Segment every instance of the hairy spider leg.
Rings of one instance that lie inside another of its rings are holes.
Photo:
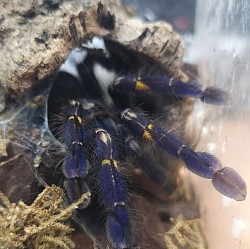
[[[101,183],[101,190],[105,205],[110,212],[106,222],[106,230],[108,238],[114,248],[119,249],[128,248],[131,244],[132,239],[131,230],[128,212],[127,207],[127,199],[128,199],[126,187],[119,171],[119,164],[112,140],[109,134],[106,130],[102,129],[96,129],[96,149],[97,159],[101,165],[100,179]]]
[[[122,118],[129,126],[131,130],[137,134],[141,135],[145,140],[149,141],[154,142],[165,150],[169,153],[177,157],[181,157],[182,160],[187,164],[187,168],[191,171],[200,176],[211,179],[216,171],[222,167],[218,160],[213,157],[212,155],[200,153],[199,154],[195,152],[184,142],[182,138],[170,131],[166,131],[163,129],[152,124],[154,123],[148,119],[144,116],[127,109],[122,114]]]
[[[115,90],[132,91],[150,91],[152,90],[160,92],[164,92],[172,95],[178,97],[183,97],[200,98],[203,102],[211,104],[215,104],[219,105],[228,103],[229,99],[228,93],[220,89],[214,87],[210,87],[203,89],[202,85],[198,84],[199,83],[193,82],[187,83],[177,79],[171,78],[167,76],[144,76],[140,77],[132,76],[124,76],[126,77],[121,77],[116,80],[112,86]]]
[[[83,111],[79,102],[77,101],[70,101],[70,103],[66,110],[67,116],[67,121],[64,128],[64,134],[63,138],[68,150],[68,152],[63,165],[63,172],[66,178],[67,178],[64,183],[65,188],[68,194],[70,199],[73,201],[80,198],[81,195],[89,191],[89,189],[84,179],[87,174],[89,166],[89,163],[84,153],[84,147],[86,140],[86,133],[84,128]],[[84,206],[88,204],[87,201]],[[88,201],[89,203],[90,197]]]
[[[142,137],[144,140],[156,143],[160,147],[164,150],[173,155],[179,158],[184,161],[188,169],[194,173],[204,178],[213,179],[213,184],[218,191],[227,196],[236,200],[244,200],[246,196],[246,186],[244,180],[240,176],[240,175],[230,168],[223,168],[219,160],[214,156],[205,152],[196,152],[191,149],[187,143],[185,143],[183,139],[171,131],[167,131],[164,129],[156,125],[149,119],[141,114],[136,113],[129,109],[127,109],[121,113],[121,119],[126,122],[132,131]]]

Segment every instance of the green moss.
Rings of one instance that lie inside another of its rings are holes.
[[[70,238],[72,230],[68,225],[64,224],[72,215],[77,206],[90,196],[89,192],[82,196],[77,202],[72,204],[66,208],[62,208],[64,193],[62,189],[55,186],[46,187],[42,193],[38,195],[35,201],[29,206],[21,201],[17,203],[10,203],[7,197],[0,193],[0,249],[20,249],[24,248],[41,249],[60,248],[69,249],[74,248],[74,244]]]
[[[201,219],[195,219],[189,220],[185,219],[183,215],[179,215],[175,218],[171,218],[170,222],[171,220],[172,225],[171,229],[164,234],[164,240],[168,249],[207,249],[208,247],[206,239],[203,230],[200,220]]]

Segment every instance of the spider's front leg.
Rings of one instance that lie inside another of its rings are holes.
[[[164,150],[173,155],[179,158],[184,161],[188,169],[194,173],[202,177],[206,178],[211,179],[214,186],[218,191],[227,196],[236,200],[240,201],[245,199],[247,191],[246,190],[246,186],[244,181],[238,173],[232,169],[227,167],[223,168],[221,164],[218,159],[214,156],[205,152],[196,152],[192,150],[189,146],[182,138],[171,131],[168,131],[156,125],[149,119],[142,114],[136,113],[129,109],[127,109],[121,113],[121,119],[128,124],[129,128],[136,134],[140,136],[145,140],[156,144]]]
[[[64,129],[63,134],[63,138],[64,142],[67,146],[68,152],[63,165],[63,172],[66,178],[67,178],[64,182],[64,186],[71,201],[73,202],[80,198],[81,195],[90,191],[84,179],[88,171],[89,163],[86,157],[85,158],[84,148],[86,140],[86,132],[84,128],[83,121],[83,116],[82,109],[79,102],[75,101],[71,101],[69,107],[68,105],[66,110],[67,116],[67,120]],[[88,200],[83,203],[79,208],[83,208],[88,205],[90,200],[90,195]]]
[[[130,91],[141,92],[154,91],[158,92],[165,93],[178,97],[182,97],[199,98],[203,102],[211,104],[225,104],[229,102],[229,98],[228,94],[224,91],[220,89],[214,87],[210,87],[203,89],[202,85],[195,82],[191,82],[187,83],[177,79],[171,78],[165,75],[161,76],[140,76],[142,77],[131,76],[121,77],[116,80],[112,86],[113,90],[124,91]]]
[[[104,203],[109,213],[106,223],[106,230],[109,240],[114,248],[118,249],[122,249],[130,247],[132,239],[131,230],[128,212],[127,207],[127,199],[128,199],[126,187],[119,171],[119,161],[118,163],[115,147],[109,134],[106,130],[102,129],[97,129],[95,133],[96,133],[96,149],[97,159],[100,164],[101,168],[100,173],[100,188]]]

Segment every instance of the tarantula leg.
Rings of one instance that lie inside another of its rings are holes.
[[[229,197],[237,200],[239,195],[241,196],[243,192],[243,199],[246,195],[246,189],[244,181],[240,176],[233,173],[233,171],[222,169],[222,165],[216,157],[205,152],[196,152],[191,149],[183,140],[183,139],[171,131],[167,131],[153,124],[154,123],[141,114],[135,113],[129,109],[126,110],[121,113],[121,119],[125,121],[133,132],[143,137],[145,140],[156,143],[157,145],[169,153],[177,157],[180,157],[185,163],[188,169],[194,173],[204,178],[213,179],[213,183],[217,190],[223,194]],[[219,172],[223,173],[225,171],[227,173],[225,179],[221,176]],[[244,188],[241,190],[239,189]]]
[[[214,187],[220,192],[224,195],[234,199],[238,201],[242,201],[246,198],[247,192],[246,185],[239,174],[231,168],[227,167],[225,167],[215,173],[212,181]]]
[[[64,128],[64,134],[63,138],[66,145],[69,151],[69,154],[65,161],[64,172],[67,178],[81,177],[81,178],[86,176],[88,167],[88,161],[85,156],[83,147],[85,143],[86,139],[86,132],[83,125],[83,111],[79,102],[75,101],[71,101],[71,102],[67,109],[67,119],[68,119]]]
[[[124,77],[121,77],[116,80],[113,85],[113,89],[127,91],[148,91],[152,90],[160,92],[164,92],[179,97],[200,98],[203,102],[211,104],[227,104],[229,101],[229,95],[225,92],[220,89],[212,87],[209,87],[203,90],[201,85],[197,83],[189,83],[183,82],[177,79],[166,77],[168,76],[157,76],[143,77],[128,76]]]
[[[151,179],[157,184],[161,185],[162,184],[166,181],[166,177],[164,171],[161,166],[157,164],[157,163],[150,154],[151,153],[144,153],[137,142],[134,137],[130,135],[126,138],[125,142],[128,146],[130,151],[130,154],[136,158],[136,163],[140,164],[139,165],[149,177]]]
[[[97,160],[101,163],[100,182],[101,190],[105,204],[110,213],[108,216],[106,223],[106,229],[107,235],[113,247],[119,249],[128,248],[131,244],[132,239],[130,223],[127,208],[127,192],[126,187],[122,178],[119,172],[119,164],[115,157],[117,157],[114,148],[111,138],[107,131],[102,129],[96,129],[96,148]]]
[[[63,172],[67,179],[64,184],[67,192],[70,199],[74,201],[77,199],[79,199],[82,194],[89,191],[88,186],[84,183],[84,179],[87,173],[89,167],[89,163],[85,156],[83,147],[86,139],[85,136],[86,133],[84,129],[82,116],[83,110],[82,110],[79,102],[75,101],[71,101],[70,105],[68,106],[66,111],[67,113],[67,120],[66,124],[64,128],[64,134],[63,138],[66,145],[68,149],[68,154],[64,162],[63,167]],[[77,186],[73,186],[72,182],[75,182]]]
[[[174,133],[170,131],[166,131],[163,129],[152,124],[153,123],[144,116],[140,114],[137,114],[128,109],[122,113],[122,118],[129,126],[131,130],[137,134],[141,135],[145,140],[149,141],[154,142],[159,146],[169,153],[177,157],[179,157],[185,162],[188,169],[194,173],[202,177],[211,179],[216,171],[221,168],[221,165],[217,159],[213,156],[204,152],[205,153],[196,153],[184,142],[182,138],[178,136]]]

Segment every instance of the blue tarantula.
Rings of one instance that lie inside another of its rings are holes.
[[[64,157],[62,167],[64,178],[63,184],[70,202],[74,201],[86,192],[91,191],[91,198],[78,207],[84,211],[96,201],[106,212],[105,222],[106,232],[110,244],[117,249],[131,248],[133,244],[133,231],[130,218],[127,177],[124,173],[127,167],[139,165],[154,183],[162,186],[170,196],[177,188],[178,160],[183,161],[188,169],[199,176],[210,179],[217,190],[223,194],[236,200],[244,200],[246,196],[246,186],[241,177],[231,168],[223,168],[217,157],[205,152],[195,152],[190,144],[185,140],[182,124],[179,128],[173,128],[179,118],[172,118],[172,109],[177,109],[177,116],[185,115],[184,107],[189,98],[195,98],[209,104],[225,104],[229,101],[228,96],[224,91],[211,87],[204,89],[200,84],[193,82],[187,83],[168,75],[167,70],[159,65],[153,60],[135,51],[131,51],[109,37],[94,36],[79,38],[75,22],[75,16],[70,19],[69,28],[71,37],[76,47],[69,55],[53,82],[48,96],[47,107],[47,118],[49,129],[58,142],[63,145],[63,151]],[[114,16],[99,3],[97,9],[97,22],[99,26],[107,30],[114,30]],[[86,32],[85,12],[80,12],[78,16],[82,30]]]
[[[65,177],[64,186],[69,198],[72,202],[88,191],[93,180],[100,200],[106,209],[107,215],[105,224],[107,237],[113,247],[119,249],[131,247],[133,238],[129,213],[127,185],[123,175],[123,170],[128,162],[137,163],[156,184],[164,185],[172,189],[176,184],[167,173],[172,169],[177,172],[178,168],[174,169],[168,166],[169,161],[162,166],[162,161],[169,157],[182,160],[190,171],[202,177],[211,179],[215,188],[224,195],[239,201],[246,198],[246,186],[241,177],[232,169],[227,167],[223,168],[219,160],[214,156],[205,152],[196,152],[189,143],[184,140],[182,131],[176,132],[171,125],[167,127],[168,112],[167,106],[182,104],[188,98],[200,99],[204,103],[220,105],[228,102],[228,95],[222,90],[211,87],[204,89],[200,84],[192,82],[185,82],[168,76],[159,69],[152,69],[151,64],[142,62],[136,54],[123,48],[116,43],[106,38],[94,36],[79,47],[73,50],[61,68],[51,88],[48,99],[48,121],[50,129],[55,138],[65,145],[66,153],[62,168]],[[157,152],[162,156],[160,161],[152,147],[158,146]],[[80,208],[87,208],[91,199]],[[173,190],[169,190],[170,195]]]
[[[104,223],[108,242],[115,249],[133,248],[135,239],[135,232],[133,228],[132,204],[128,195],[138,186],[140,192],[149,186],[139,184],[138,175],[133,178],[134,169],[140,167],[144,177],[156,186],[162,187],[165,195],[174,199],[180,187],[179,178],[180,161],[186,165],[187,169],[200,176],[211,180],[214,187],[223,194],[238,201],[244,200],[246,196],[246,185],[240,176],[231,168],[223,167],[216,157],[206,152],[194,151],[192,142],[186,139],[184,131],[185,122],[192,108],[194,100],[214,105],[228,104],[228,95],[222,90],[211,87],[206,88],[195,82],[183,82],[176,73],[162,66],[156,59],[120,44],[113,36],[98,36],[86,31],[86,24],[95,21],[106,30],[114,30],[114,16],[99,3],[97,9],[97,15],[85,24],[86,12],[81,11],[78,16],[83,37],[77,33],[74,17],[71,17],[69,25],[70,33],[75,48],[61,66],[59,71],[38,82],[31,91],[25,104],[12,119],[0,123],[4,128],[8,122],[17,120],[18,129],[14,126],[11,142],[32,151],[35,155],[34,172],[40,183],[44,185],[53,183],[64,186],[68,202],[73,202],[86,192],[91,192],[91,197],[79,206],[79,210],[73,219],[85,228],[91,237],[99,242],[98,233]],[[97,235],[92,235],[91,226],[95,216],[103,216],[98,221]],[[145,29],[138,38],[139,42],[144,39],[149,30]],[[160,50],[165,55],[168,41],[164,41]],[[32,196],[36,193],[31,184],[23,184],[32,191]],[[31,173],[32,184],[34,179],[33,171]]]

